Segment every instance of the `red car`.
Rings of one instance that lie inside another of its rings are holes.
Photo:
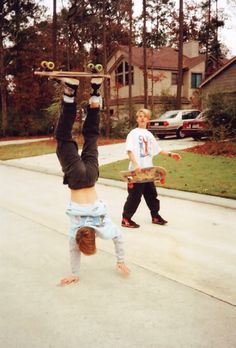
[[[205,117],[204,116],[204,111],[202,111],[194,120],[184,121],[183,123],[183,127],[182,131],[185,135],[186,136],[191,137],[195,140],[199,140],[203,137],[208,137],[212,135],[212,133],[210,129],[209,130],[209,125]]]

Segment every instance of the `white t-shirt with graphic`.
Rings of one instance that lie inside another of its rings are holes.
[[[160,153],[161,149],[152,133],[144,128],[134,128],[128,135],[126,141],[126,152],[131,151],[134,155],[136,160],[141,168],[151,167],[153,164],[152,157]],[[131,161],[129,164],[129,170],[134,170],[134,166]]]

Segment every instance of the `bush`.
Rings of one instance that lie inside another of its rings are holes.
[[[206,117],[209,123],[212,134],[212,138],[215,140],[223,140],[236,135],[236,99],[235,95],[223,93],[214,93],[209,96],[207,107],[208,109],[206,113]]]
[[[111,133],[111,137],[114,138],[122,138],[122,139],[126,138],[126,137],[130,130],[129,125],[129,121],[128,117],[126,117],[121,120],[112,120]]]
[[[160,111],[161,114],[167,111],[171,110],[175,110],[176,108],[176,98],[168,93],[168,91],[164,91],[166,90],[162,91],[160,98],[160,102],[161,106]]]

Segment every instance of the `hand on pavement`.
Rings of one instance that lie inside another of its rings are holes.
[[[129,275],[131,271],[130,270],[126,265],[124,262],[117,262],[117,267],[118,271],[119,271],[123,274],[121,275],[127,276]]]
[[[79,282],[79,277],[74,275],[61,279],[60,284],[63,285],[69,285],[73,283],[74,284]]]

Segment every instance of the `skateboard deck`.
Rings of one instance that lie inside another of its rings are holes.
[[[41,76],[55,78],[65,77],[76,78],[93,78],[97,77],[101,78],[110,78],[110,75],[108,74],[96,73],[85,72],[69,71],[35,71],[34,74],[38,76]]]
[[[42,70],[38,70],[34,72],[35,75],[45,77],[58,78],[62,77],[77,78],[88,78],[92,77],[105,78],[110,78],[110,74],[104,74],[103,71],[103,67],[100,63],[95,65],[92,63],[88,63],[87,67],[89,71],[85,72],[77,71],[72,71],[54,70],[55,66],[54,62],[48,61],[42,61],[40,65]]]
[[[153,167],[142,168],[140,172],[132,171],[121,171],[120,173],[124,181],[128,182],[130,184],[137,183],[154,182],[164,184],[165,182],[166,171],[164,167],[155,166]]]

